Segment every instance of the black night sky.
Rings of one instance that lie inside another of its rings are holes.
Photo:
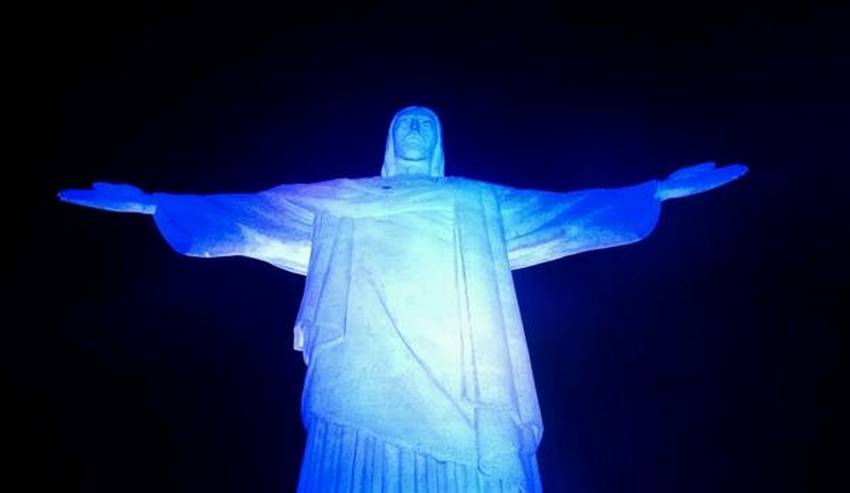
[[[545,489],[552,492],[670,492],[839,491],[847,476],[843,438],[846,338],[839,319],[846,301],[847,168],[850,164],[850,54],[848,9],[831,2],[792,8],[704,5],[614,7],[490,6],[483,1],[457,6],[397,2],[379,7],[312,6],[312,11],[171,5],[167,8],[81,5],[26,13],[19,20],[14,75],[25,87],[11,98],[27,107],[24,161],[7,157],[6,187],[13,189],[7,242],[13,242],[11,309],[5,331],[15,467],[32,491],[127,492],[293,492],[304,440],[299,411],[304,364],[292,346],[292,328],[304,279],[245,257],[207,260],[179,256],[163,241],[148,216],[112,214],[58,203],[55,192],[100,181],[132,183],[148,191],[209,193],[262,190],[273,185],[379,174],[388,121],[403,105],[420,104],[433,108],[442,118],[448,174],[526,188],[563,191],[634,184],[706,160],[747,163],[751,171],[743,180],[706,194],[665,204],[660,224],[649,238],[635,245],[579,255],[514,273],[546,428],[538,455]]]

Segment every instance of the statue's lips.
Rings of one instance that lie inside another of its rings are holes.
[[[419,146],[424,145],[424,139],[417,135],[412,135],[404,138],[403,141],[404,144],[410,144]]]

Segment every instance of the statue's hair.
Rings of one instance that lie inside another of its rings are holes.
[[[395,146],[393,134],[393,129],[399,117],[405,113],[415,110],[427,112],[434,120],[436,127],[436,142],[430,160],[430,175],[433,177],[444,177],[445,169],[444,155],[442,145],[442,131],[440,121],[436,114],[428,108],[420,106],[408,106],[397,112],[390,123],[387,140],[384,161],[381,172],[382,177],[389,177],[397,174],[397,159],[395,153]]]

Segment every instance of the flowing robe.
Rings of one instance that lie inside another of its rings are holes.
[[[660,208],[654,181],[631,187],[562,193],[522,190],[459,178],[397,177],[335,180],[313,184],[285,185],[261,193],[200,196],[159,194],[155,222],[171,246],[182,254],[206,257],[241,255],[256,258],[306,277],[305,291],[295,325],[295,348],[302,351],[308,366],[302,401],[302,416],[308,434],[298,491],[541,491],[535,456],[543,428],[511,271],[584,251],[626,244],[647,236],[655,226]]]

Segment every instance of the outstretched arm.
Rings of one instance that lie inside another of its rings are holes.
[[[546,262],[577,253],[629,244],[647,237],[655,227],[660,213],[660,205],[663,200],[688,196],[715,188],[742,176],[748,169],[743,165],[733,165],[717,168],[712,162],[680,169],[664,180],[652,180],[635,186],[612,189],[596,189],[566,193],[525,190],[503,187],[499,189],[504,232],[511,268],[517,269]]]
[[[247,194],[186,195],[162,193],[146,193],[133,186],[121,184],[95,183],[91,189],[63,190],[58,198],[69,203],[116,212],[152,214],[159,230],[174,250],[185,255],[200,257],[215,257],[240,255],[259,259],[291,272],[305,274],[309,260],[314,212],[312,206],[323,193],[322,185],[287,185],[263,192]]]

